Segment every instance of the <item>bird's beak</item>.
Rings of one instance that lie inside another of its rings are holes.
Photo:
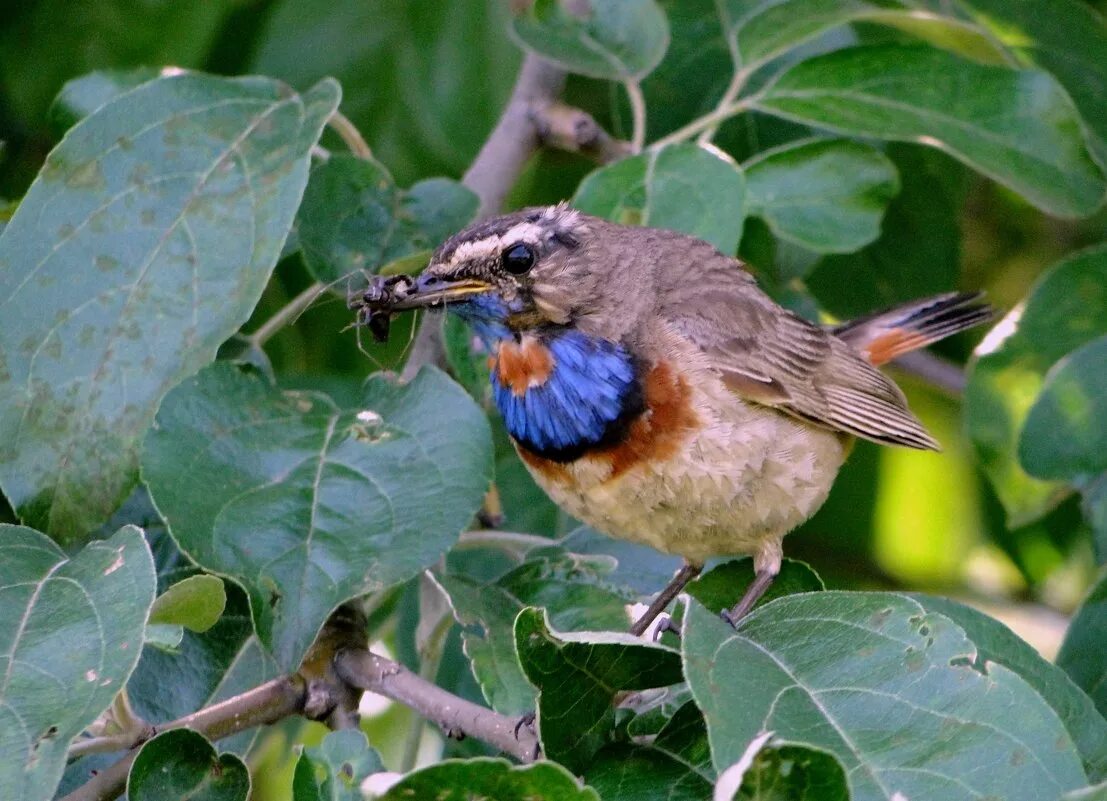
[[[413,280],[409,279],[403,283],[394,283],[390,288],[393,296],[390,305],[391,310],[398,311],[410,309],[424,308],[456,301],[472,295],[484,293],[493,289],[493,285],[478,279],[467,278],[459,279],[448,279],[425,272]]]

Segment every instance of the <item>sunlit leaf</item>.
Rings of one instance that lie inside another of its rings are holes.
[[[601,801],[594,789],[583,785],[567,770],[554,762],[544,761],[531,765],[515,766],[503,759],[487,758],[476,758],[467,760],[447,760],[411,773],[381,797],[379,801],[408,801],[412,799],[433,798],[437,801],[470,801],[474,799],[494,799],[498,801]]]
[[[139,657],[147,613],[154,599],[155,579],[152,557],[140,530],[126,526],[109,539],[91,543],[70,559],[54,543],[34,529],[0,524],[0,755],[0,796],[7,801],[45,801],[52,798],[63,771],[70,741],[97,718],[122,688]]]
[[[338,85],[327,81],[302,96],[269,79],[182,75],[153,81],[105,105],[74,127],[50,156],[0,239],[0,466],[0,484],[22,519],[64,542],[74,542],[102,523],[136,485],[139,443],[166,391],[215,357],[216,348],[248,318],[279,255],[307,179],[308,153],[338,101]]]
[[[181,625],[195,632],[204,632],[211,628],[218,620],[226,606],[226,595],[222,580],[214,576],[206,575],[196,575],[187,578],[173,585],[156,599],[150,613],[148,622],[152,624],[164,624]]]

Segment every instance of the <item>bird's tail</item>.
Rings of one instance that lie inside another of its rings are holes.
[[[946,337],[990,320],[996,312],[992,307],[980,301],[983,293],[947,293],[910,302],[845,323],[831,329],[834,334],[856,348],[874,365],[881,365],[906,353],[931,344]]]

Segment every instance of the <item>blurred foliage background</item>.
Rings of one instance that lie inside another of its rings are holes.
[[[366,0],[39,0],[5,4],[0,29],[0,201],[18,201],[71,120],[54,100],[66,81],[93,71],[171,65],[219,74],[266,74],[304,90],[328,74],[343,84],[343,108],[402,187],[429,176],[461,177],[507,100],[522,54],[507,34],[509,14],[505,0],[455,0],[445,3]],[[913,407],[946,448],[940,455],[858,444],[825,507],[788,541],[788,555],[812,562],[831,588],[900,588],[945,593],[972,600],[1011,624],[1048,656],[1059,646],[1065,620],[1096,575],[1093,539],[1076,494],[1067,495],[1043,516],[1011,525],[965,431],[962,399],[898,373]],[[982,289],[1003,312],[1018,304],[1045,269],[1075,250],[1107,239],[1107,211],[1076,221],[1048,217],[1011,192],[934,150],[908,143],[883,147],[899,170],[902,189],[887,209],[880,238],[856,253],[820,256],[776,238],[760,220],[748,219],[739,251],[768,287],[803,310],[818,307],[827,319],[848,317],[896,301],[953,288]],[[397,321],[389,345],[359,349],[344,303],[330,297],[315,304],[267,344],[267,355],[286,387],[324,389],[340,402],[354,397],[366,374],[399,367],[410,338],[411,319]],[[648,142],[711,110],[733,73],[712,0],[664,0],[673,42],[660,67],[642,83],[649,110]],[[547,535],[563,534],[575,527],[526,478],[501,432],[497,467],[507,529]],[[594,164],[573,154],[545,151],[536,156],[509,199],[510,206],[551,203],[570,197]],[[723,125],[715,142],[738,159],[809,134],[803,127],[751,112]],[[613,135],[630,137],[630,111],[620,86],[573,75],[565,99],[593,114]],[[264,321],[312,282],[297,253],[282,261],[250,324]],[[886,28],[855,23],[805,45],[806,52],[902,36]],[[943,342],[937,350],[944,357],[962,364],[982,335],[974,332]],[[408,727],[408,711],[391,706],[371,725]],[[285,781],[260,771],[257,798]],[[442,670],[467,670],[458,659]],[[323,144],[343,146],[329,132]],[[1107,1],[1089,3],[1107,13]]]

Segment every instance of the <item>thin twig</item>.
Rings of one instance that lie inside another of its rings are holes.
[[[540,751],[537,736],[531,727],[519,718],[508,717],[454,695],[423,679],[402,665],[366,650],[350,650],[338,654],[336,661],[337,674],[347,683],[362,690],[374,692],[404,704],[440,726],[449,734],[472,736],[487,743],[525,763],[535,761]]]
[[[153,733],[179,728],[190,728],[214,741],[260,725],[272,723],[297,713],[302,709],[305,694],[302,680],[286,677],[273,680],[240,695],[200,710],[172,722],[151,727]],[[136,748],[108,768],[99,772],[83,785],[64,797],[61,801],[108,801],[117,797],[124,790],[129,770],[139,750]]]
[[[645,142],[647,117],[645,99],[640,84],[637,80],[628,79],[624,82],[631,108],[632,116],[632,127],[631,150],[634,154],[641,152]]]
[[[613,137],[586,111],[557,100],[542,104],[532,105],[531,114],[541,144],[546,147],[582,154],[601,164],[609,164],[622,158],[631,153],[631,143]]]
[[[353,154],[363,159],[372,159],[371,149],[361,133],[351,121],[340,112],[336,110],[327,121],[327,125],[339,135]]]
[[[699,133],[714,126],[750,108],[755,102],[755,96],[747,96],[725,107],[719,108],[694,120],[681,128],[651,143],[650,148],[659,148],[685,141]]]
[[[736,69],[728,86],[716,107],[716,111],[728,109],[736,102],[751,73],[747,70],[741,69]],[[701,145],[710,144],[717,132],[720,123],[714,123],[700,133],[697,142]]]
[[[246,338],[251,345],[260,348],[274,335],[286,325],[295,320],[327,287],[321,282],[315,282],[309,286],[287,303]]]

